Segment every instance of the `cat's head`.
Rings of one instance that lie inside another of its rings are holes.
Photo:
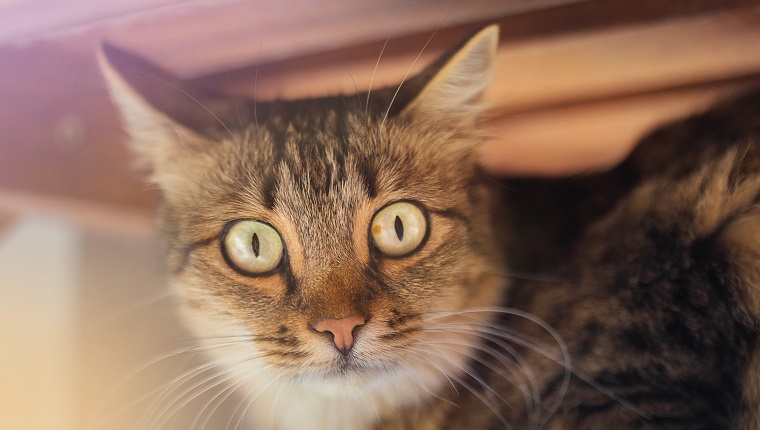
[[[224,365],[258,380],[281,379],[334,393],[347,390],[361,398],[388,384],[410,385],[409,393],[437,390],[467,357],[473,332],[445,326],[453,321],[476,323],[479,316],[461,311],[498,302],[503,293],[504,281],[493,273],[500,261],[491,230],[491,197],[477,170],[475,151],[483,136],[478,128],[479,98],[489,83],[499,30],[493,25],[482,30],[403,85],[373,91],[368,107],[366,94],[291,101],[260,102],[192,87],[148,62],[114,48],[105,47],[99,60],[136,151],[164,196],[162,219],[174,286],[184,299],[186,317],[200,338],[226,345],[213,350]]]

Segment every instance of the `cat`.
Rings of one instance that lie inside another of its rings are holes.
[[[524,236],[512,239],[512,256],[532,241],[536,254],[519,262],[521,270],[539,270],[553,281],[518,280],[512,284],[509,305],[543,319],[563,341],[573,366],[560,367],[563,361],[519,347],[537,380],[543,404],[551,405],[548,412],[535,404],[533,410],[504,408],[504,419],[519,428],[596,429],[622,428],[653,429],[760,429],[760,359],[757,342],[760,318],[760,92],[754,91],[719,103],[705,112],[661,126],[644,137],[629,156],[611,171],[556,181],[524,178],[507,180],[506,185],[520,193],[508,193],[507,231]],[[499,323],[533,338],[536,343],[555,341],[523,320],[508,316]],[[475,428],[498,428],[492,416],[475,423],[472,416],[452,422],[450,428],[459,428],[466,421]],[[482,374],[495,392],[510,393],[503,380],[486,368]],[[514,394],[504,400],[516,403]],[[539,232],[540,225],[553,227]]]
[[[492,233],[493,187],[478,174],[476,146],[483,139],[477,125],[480,95],[488,86],[499,33],[493,25],[481,31],[403,85],[374,91],[367,106],[355,95],[293,101],[255,102],[189,86],[140,58],[106,45],[100,62],[137,153],[164,194],[161,216],[173,286],[184,301],[184,318],[200,339],[213,339],[221,346],[208,349],[209,358],[240,379],[243,396],[249,395],[245,416],[253,427],[351,429],[404,426],[406,417],[427,406],[467,362],[479,339],[471,330],[447,330],[457,324],[487,324],[497,315],[491,312],[458,313],[463,310],[500,303],[507,285],[505,277],[495,275],[504,264]]]
[[[188,84],[139,57],[106,44],[99,62],[138,156],[164,194],[160,216],[172,286],[183,301],[182,315],[212,362],[241,396],[230,427],[294,429],[629,428],[753,428],[760,427],[757,353],[754,344],[758,326],[757,285],[760,280],[760,148],[760,97],[750,96],[653,132],[618,166],[606,172],[559,179],[509,178],[497,182],[477,168],[478,148],[483,139],[480,98],[492,76],[499,29],[491,25],[472,35],[407,82],[371,92],[373,98],[348,95],[290,101],[255,101]],[[160,428],[168,422],[159,416],[147,428]]]

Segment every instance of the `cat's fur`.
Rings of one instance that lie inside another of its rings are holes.
[[[756,428],[760,359],[754,358],[760,288],[760,208],[760,103],[757,96],[721,106],[711,113],[666,127],[648,137],[626,161],[610,172],[560,180],[512,179],[500,185],[477,170],[479,96],[488,84],[497,36],[497,28],[489,26],[402,86],[374,91],[368,105],[355,95],[306,100],[258,103],[189,86],[151,64],[113,48],[106,48],[100,60],[137,151],[164,194],[162,221],[174,286],[184,300],[186,320],[241,393],[248,418],[254,427],[347,429],[376,428]],[[229,267],[220,247],[226,224],[239,218],[264,221],[278,229],[287,250],[281,269],[269,276],[249,277]],[[381,257],[367,232],[374,213],[390,202],[416,200],[427,210],[430,233],[420,250],[404,258]],[[359,314],[365,322],[354,330],[355,346],[346,356],[336,350],[329,336],[312,329],[317,321]],[[516,271],[542,274],[542,281],[511,280]]]
[[[756,344],[760,310],[760,118],[760,92],[721,103],[704,113],[661,127],[644,138],[630,156],[611,172],[557,181],[518,179],[507,181],[509,231],[521,235],[510,240],[513,256],[534,238],[536,254],[519,262],[521,270],[541,270],[544,281],[515,280],[509,305],[530,312],[554,327],[567,345],[574,373],[567,386],[565,369],[535,352],[519,346],[538,381],[543,406],[550,405],[552,414],[536,406],[532,412],[522,408],[503,408],[504,418],[516,428],[603,429],[615,428],[760,429],[760,359]],[[551,345],[555,340],[524,319],[507,316],[499,323],[535,337],[536,342]],[[496,392],[511,393],[504,399],[513,405],[525,404],[505,380],[487,369],[481,371]],[[478,422],[471,416],[450,422],[452,429],[467,423],[477,428],[501,428],[502,422],[484,413]],[[536,231],[536,223],[552,226],[548,233]],[[469,406],[481,401],[470,399]]]

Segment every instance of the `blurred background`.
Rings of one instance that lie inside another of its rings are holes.
[[[124,134],[95,64],[95,51],[103,39],[138,53],[182,77],[263,99],[303,97],[368,89],[382,51],[373,87],[397,82],[485,23],[498,22],[502,30],[495,81],[487,94],[488,120],[483,125],[492,137],[484,148],[484,166],[493,173],[546,174],[572,173],[609,166],[624,156],[640,135],[657,123],[698,110],[717,98],[760,85],[760,7],[756,0],[435,0],[301,0],[0,0],[0,343],[0,427],[7,429],[131,429],[155,401],[156,390],[193,367],[194,354],[181,354],[162,360],[167,352],[188,350],[190,336],[181,329],[163,279],[162,259],[153,224],[158,192],[143,184],[144,173],[134,170]],[[183,419],[197,421],[199,411],[230,394],[217,387],[168,420],[165,428],[191,428]],[[208,417],[208,428],[225,428],[227,412]],[[190,385],[176,379],[177,395]],[[155,428],[161,423],[144,421],[142,427]],[[167,403],[182,404],[179,396]]]

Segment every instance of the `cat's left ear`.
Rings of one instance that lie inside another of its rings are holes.
[[[481,112],[480,98],[490,84],[493,73],[494,62],[499,38],[499,25],[491,25],[479,31],[464,41],[461,47],[446,55],[426,69],[421,75],[432,74],[432,78],[427,82],[417,96],[404,108],[403,112],[435,118],[456,119],[473,119]]]

